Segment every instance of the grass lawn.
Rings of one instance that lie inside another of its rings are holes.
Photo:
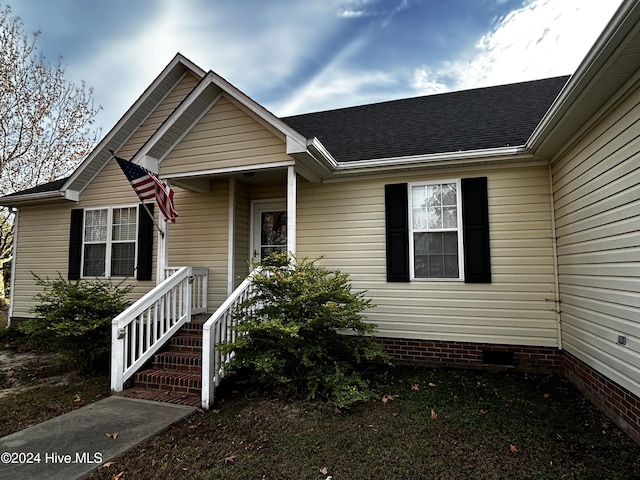
[[[89,479],[314,479],[318,480],[399,479],[640,479],[640,449],[582,397],[576,389],[561,377],[395,367],[379,371],[373,382],[379,395],[377,399],[340,412],[319,402],[294,401],[278,397],[254,394],[230,383],[223,386],[217,411],[198,413],[90,475]]]

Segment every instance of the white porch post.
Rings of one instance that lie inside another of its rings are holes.
[[[294,256],[296,253],[296,231],[297,225],[296,218],[297,196],[297,178],[295,166],[289,166],[287,173],[287,251]]]
[[[158,214],[158,223],[162,225],[163,234],[158,231],[157,238],[158,243],[157,254],[157,264],[156,285],[160,284],[165,278],[165,269],[168,265],[168,256],[169,234],[169,222],[162,219],[162,216],[159,208],[157,208]],[[170,187],[170,182],[166,180],[167,185]]]
[[[236,198],[236,178],[229,178],[229,217],[228,240],[228,260],[227,296],[229,296],[234,290],[235,262],[235,220]]]

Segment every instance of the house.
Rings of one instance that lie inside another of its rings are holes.
[[[28,317],[37,289],[31,271],[42,277],[63,274],[73,278],[125,278],[134,285],[132,309],[114,320],[112,388],[118,391],[195,312],[213,315],[203,328],[202,406],[210,407],[221,358],[212,345],[229,335],[229,306],[250,292],[249,263],[273,251],[288,251],[349,273],[355,290],[366,290],[376,307],[368,313],[386,350],[398,361],[451,366],[562,372],[634,439],[640,439],[640,131],[640,4],[626,0],[572,77],[561,77],[279,118],[219,76],[177,55],[70,177],[1,198],[2,204],[17,209],[10,321]],[[156,229],[109,151],[154,171],[174,189],[178,222],[168,223],[150,206],[158,224]]]

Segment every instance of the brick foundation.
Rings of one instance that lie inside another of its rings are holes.
[[[515,371],[563,374],[597,407],[634,440],[640,444],[640,398],[609,379],[569,353],[552,347],[536,347],[512,345],[503,345],[463,342],[406,339],[382,337],[378,339],[394,363],[419,365],[433,367],[444,367],[481,369],[497,371]]]
[[[564,351],[565,361],[565,373],[568,379],[595,405],[601,410],[629,436],[640,445],[640,398],[595,370],[571,354]]]
[[[424,366],[485,369],[497,371],[515,371],[549,373],[563,373],[564,369],[563,354],[559,349],[551,347],[538,347],[511,345],[484,344],[480,343],[406,339],[382,337],[379,341],[394,363],[405,364],[415,364]]]

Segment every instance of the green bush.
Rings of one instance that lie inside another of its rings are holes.
[[[346,274],[317,266],[316,261],[298,260],[283,254],[273,254],[260,264],[261,270],[253,276],[255,295],[237,308],[233,315],[239,322],[235,328],[239,333],[236,342],[218,345],[223,353],[235,352],[235,358],[227,368],[231,371],[241,371],[253,385],[280,390],[289,395],[312,399],[322,395],[338,407],[346,407],[358,401],[368,399],[373,395],[362,374],[371,361],[387,361],[380,345],[374,338],[375,326],[364,321],[363,311],[372,306],[363,292],[353,293]]]
[[[31,336],[38,344],[44,348],[61,353],[69,358],[78,369],[84,373],[107,372],[109,367],[111,338],[111,320],[130,305],[127,296],[131,291],[132,286],[115,285],[108,281],[69,281],[59,276],[56,280],[43,279],[35,275],[36,284],[43,290],[34,297],[40,303],[31,310],[37,317],[22,323],[18,328],[23,332]]]

